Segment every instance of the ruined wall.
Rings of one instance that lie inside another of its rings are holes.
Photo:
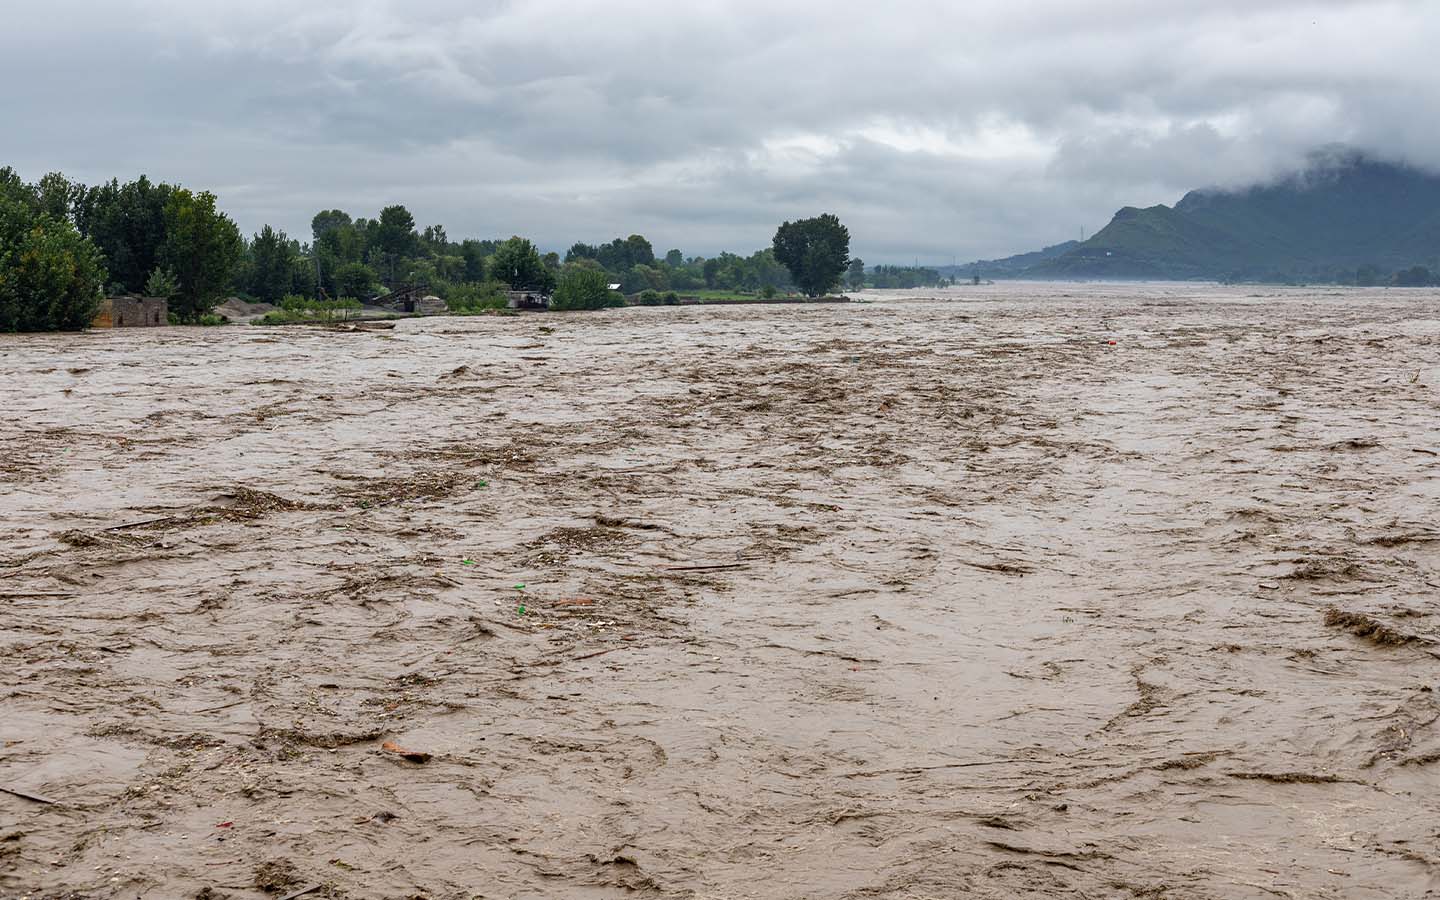
[[[168,324],[168,302],[162,298],[113,297],[104,299],[91,326],[97,328],[126,327],[154,327]]]

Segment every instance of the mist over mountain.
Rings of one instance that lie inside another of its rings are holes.
[[[1175,206],[1125,207],[1099,233],[1058,253],[1044,251],[973,265],[987,274],[1037,278],[1111,278],[1353,281],[1357,269],[1372,267],[1385,274],[1413,266],[1440,267],[1440,176],[1409,165],[1377,160],[1355,152],[1332,149],[1314,154],[1307,168],[1271,182],[1240,189],[1205,189],[1188,192]]]

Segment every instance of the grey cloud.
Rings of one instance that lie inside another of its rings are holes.
[[[1227,0],[1176,5],[1148,0],[919,2],[642,2],[317,0],[301,7],[283,0],[50,0],[11,0],[0,42],[0,76],[8,84],[0,158],[32,178],[54,168],[88,180],[148,173],[214,190],[247,232],[267,221],[304,235],[312,211],[337,205],[365,215],[390,202],[407,202],[422,222],[443,222],[452,235],[530,234],[551,248],[642,230],[658,245],[705,253],[763,247],[779,219],[831,209],[851,225],[856,253],[872,261],[988,256],[1031,249],[1101,226],[1118,206],[1172,202],[1188,188],[1260,180],[1299,165],[1313,148],[1338,142],[1424,165],[1440,164],[1440,70],[1428,63],[1440,29],[1428,1]]]

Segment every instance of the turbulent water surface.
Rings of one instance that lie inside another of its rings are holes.
[[[844,306],[641,308],[600,313],[412,320],[381,332],[255,328],[125,330],[76,336],[1,336],[0,545],[0,789],[2,895],[7,897],[242,898],[260,897],[455,898],[1425,897],[1440,892],[1440,616],[1437,612],[1440,298],[1435,292],[1012,284]]]

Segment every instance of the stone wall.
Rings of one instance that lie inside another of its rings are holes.
[[[152,327],[168,325],[168,304],[164,298],[114,297],[104,299],[91,326],[97,328],[126,327]]]

